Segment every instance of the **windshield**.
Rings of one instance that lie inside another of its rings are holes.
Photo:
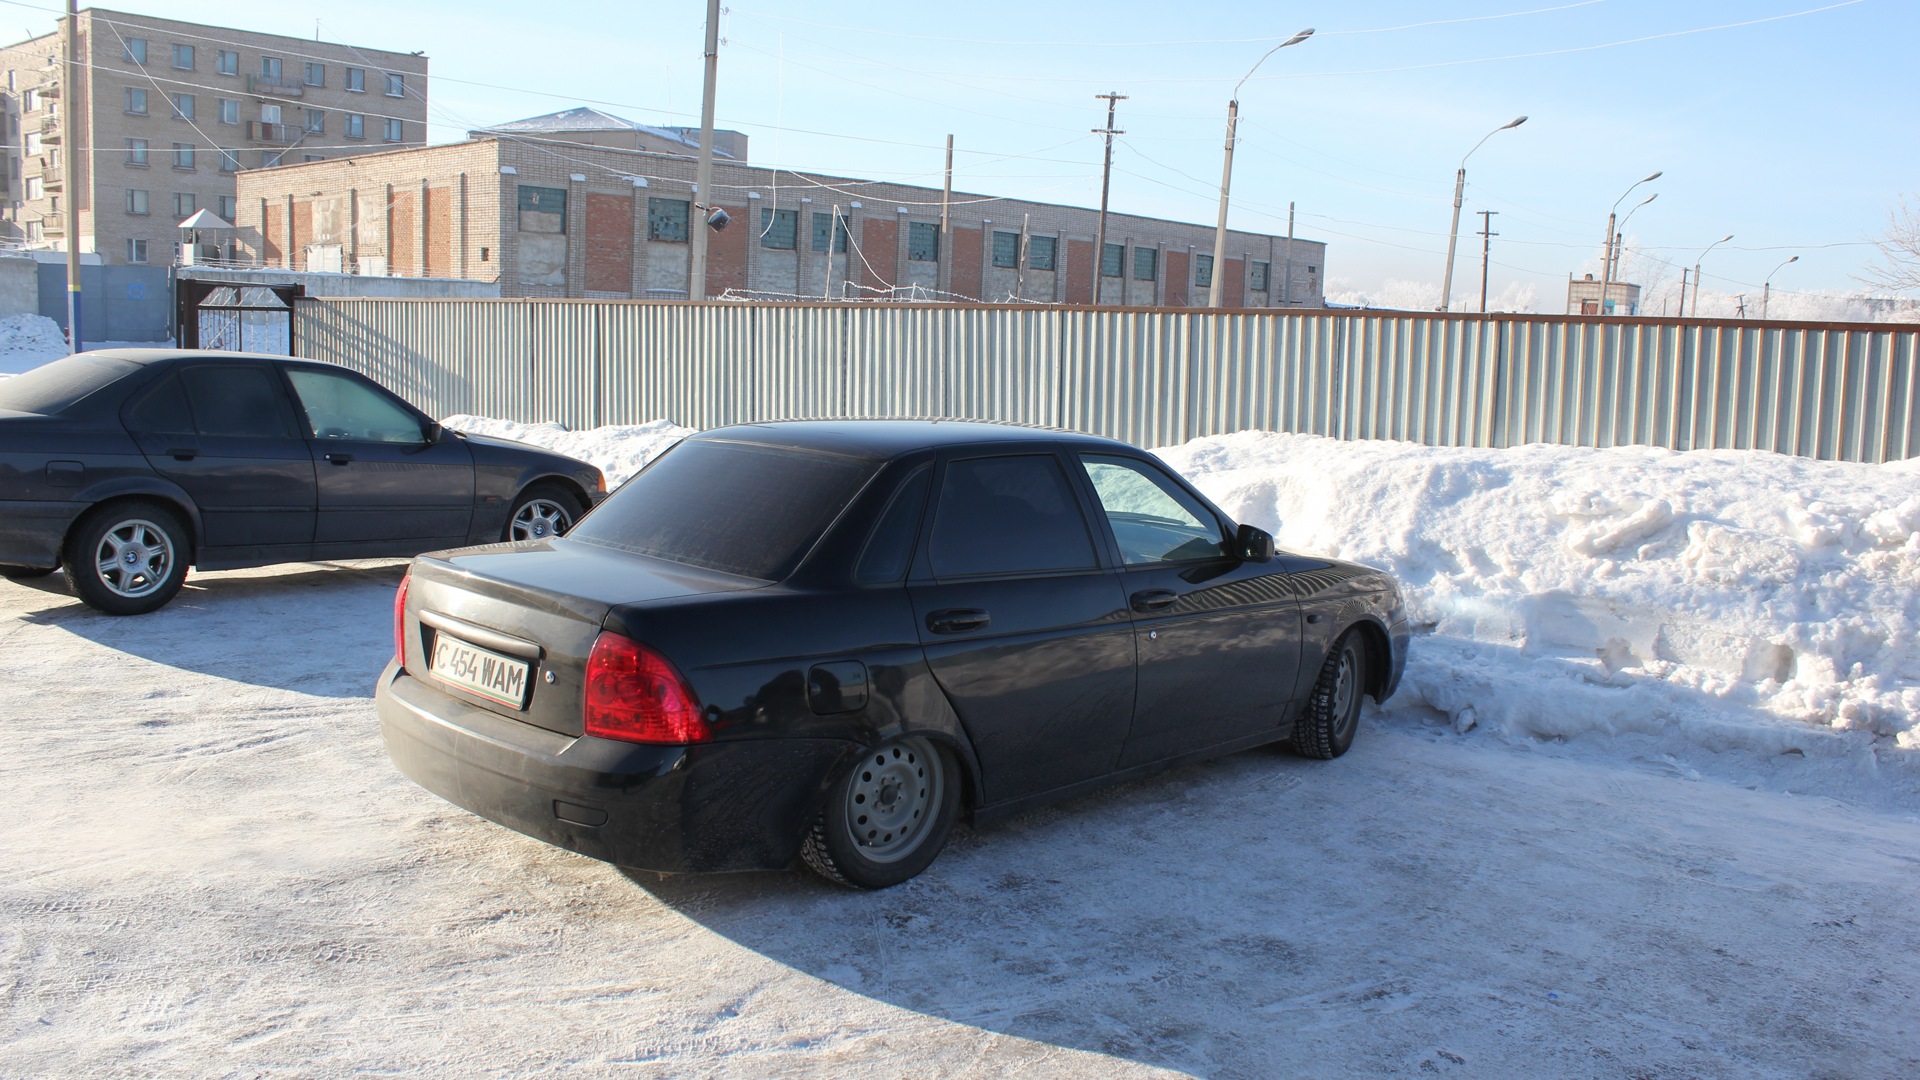
[[[680,443],[623,486],[568,534],[570,538],[738,575],[776,581],[790,573],[879,466],[877,462],[812,451],[697,439]]]
[[[128,361],[87,354],[75,354],[0,381],[0,410],[49,415],[60,413],[90,394],[137,370],[138,365]]]

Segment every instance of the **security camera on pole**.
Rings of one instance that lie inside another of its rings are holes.
[[[1212,266],[1212,278],[1209,288],[1208,307],[1221,308],[1224,288],[1227,221],[1233,154],[1236,138],[1238,103],[1238,94],[1242,86],[1267,59],[1280,49],[1303,42],[1315,32],[1311,27],[1300,31],[1264,54],[1235,86],[1228,112],[1222,182]]]

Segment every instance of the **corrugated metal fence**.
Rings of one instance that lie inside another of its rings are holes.
[[[1094,432],[1147,447],[1203,435],[1255,428],[1485,448],[1544,442],[1586,446],[1645,444],[1676,448],[1756,448],[1825,459],[1877,462],[1920,454],[1915,375],[1920,326],[1387,313],[1374,311],[1224,312],[1002,306],[776,305],[566,301],[357,299],[300,301],[296,310],[295,352],[362,370],[439,416],[462,412],[580,427],[663,418],[701,428],[761,419],[842,416],[952,416],[1027,422]]]

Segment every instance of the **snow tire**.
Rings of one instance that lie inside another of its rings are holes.
[[[950,838],[959,810],[959,775],[951,754],[925,738],[908,736],[863,752],[830,788],[825,806],[802,839],[801,856],[807,866],[828,880],[850,888],[868,890],[889,887],[916,876],[930,866]],[[879,807],[881,815],[897,805],[899,826],[890,826],[862,815],[864,808],[877,806],[876,791],[886,799],[887,807]]]
[[[1350,630],[1338,639],[1328,653],[1302,715],[1296,722],[1290,745],[1294,752],[1306,758],[1334,759],[1348,751],[1357,733],[1358,721],[1367,683],[1368,650],[1362,635]]]
[[[101,505],[85,513],[68,536],[62,560],[68,585],[88,605],[107,614],[119,616],[149,613],[172,601],[182,587],[192,555],[187,528],[176,513],[161,503],[145,500],[128,500]]]

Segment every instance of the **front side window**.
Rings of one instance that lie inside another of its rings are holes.
[[[1186,561],[1223,557],[1227,550],[1219,528],[1202,504],[1158,470],[1141,462],[1119,457],[1084,455],[1081,460],[1120,548],[1124,563],[1131,565]]]
[[[941,486],[931,537],[931,569],[937,579],[1084,569],[1096,566],[1093,544],[1076,498],[1057,459],[1051,453],[957,460],[949,463]]]
[[[568,538],[749,578],[778,581],[789,574],[876,470],[877,462],[830,453],[694,438],[678,444],[621,487],[568,534]]]
[[[1020,241],[1018,232],[1004,231],[994,231],[992,241],[992,265],[999,268],[1013,268],[1017,266]]]
[[[760,243],[764,248],[789,250],[796,249],[798,211],[762,209]]]
[[[288,376],[307,421],[307,431],[312,438],[324,440],[349,440],[394,443],[421,443],[425,437],[420,422],[413,414],[385,395],[357,380],[330,372],[290,368]]]
[[[909,261],[937,262],[939,255],[939,227],[937,223],[923,222],[912,222],[909,226],[908,255]]]
[[[651,197],[648,200],[648,236],[651,241],[688,242],[689,202],[685,200]]]

